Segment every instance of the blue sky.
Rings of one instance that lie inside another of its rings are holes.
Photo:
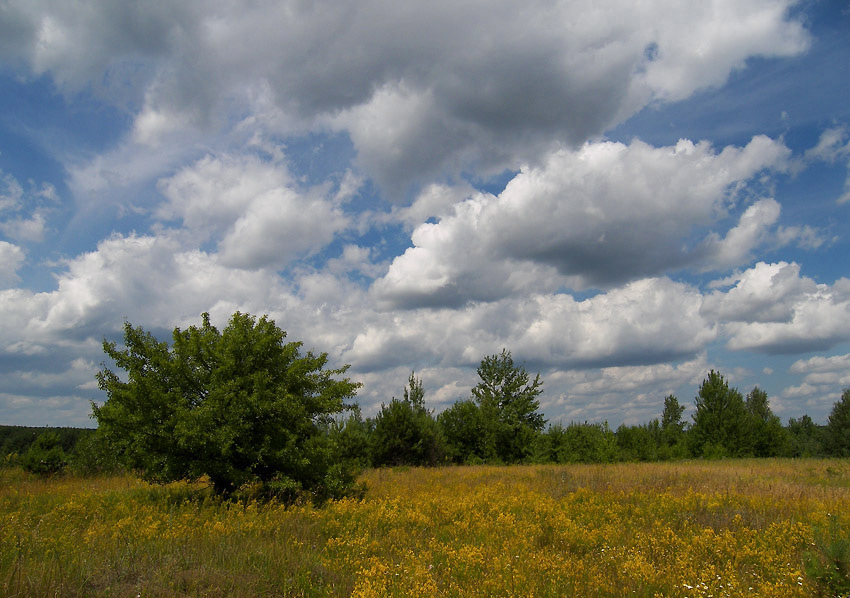
[[[8,0],[0,14],[0,424],[90,425],[90,401],[104,400],[94,381],[104,338],[118,340],[125,319],[167,339],[171,329],[197,323],[205,310],[221,326],[235,310],[270,315],[291,338],[328,354],[364,384],[358,400],[367,415],[401,391],[412,369],[425,381],[426,401],[437,412],[470,394],[478,361],[505,348],[545,381],[541,407],[549,421],[645,422],[660,415],[666,393],[689,405],[708,370],[718,369],[745,394],[756,384],[768,391],[773,409],[785,420],[805,413],[822,422],[850,378],[850,7],[836,1],[740,0],[736,2],[449,2],[415,3],[259,2],[63,3]]]

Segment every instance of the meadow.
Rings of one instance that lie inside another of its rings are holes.
[[[831,562],[846,563],[850,525],[850,460],[734,460],[638,464],[370,469],[361,476],[367,488],[364,498],[292,506],[243,500],[224,502],[199,484],[148,485],[129,476],[37,478],[17,469],[0,469],[0,594],[7,596],[499,596],[784,597],[834,595],[842,582]]]

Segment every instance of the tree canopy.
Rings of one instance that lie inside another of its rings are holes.
[[[747,412],[743,397],[737,389],[729,387],[728,383],[719,372],[712,370],[703,382],[695,399],[696,411],[693,416],[694,423],[691,428],[691,437],[694,447],[694,453],[698,456],[740,456],[748,452],[747,441]]]
[[[500,354],[484,357],[477,370],[480,381],[472,390],[472,394],[481,410],[486,458],[494,458],[503,462],[519,462],[530,455],[535,435],[541,431],[545,424],[544,416],[538,412],[539,404],[538,396],[542,393],[542,383],[538,373],[532,381],[524,367],[515,365],[510,352],[504,349]]]
[[[159,483],[208,476],[217,491],[227,494],[245,484],[258,483],[278,494],[289,495],[306,491],[318,496],[343,492],[354,476],[345,472],[323,432],[333,415],[342,412],[360,385],[342,377],[347,368],[327,369],[327,354],[302,353],[302,342],[285,342],[286,333],[265,316],[258,318],[237,311],[222,332],[211,325],[209,315],[203,313],[201,325],[173,331],[171,347],[139,327],[124,323],[124,348],[104,340],[103,350],[126,375],[124,379],[104,365],[96,377],[107,398],[101,406],[93,405],[93,414],[99,425],[99,433],[107,437],[125,465],[140,472],[145,479]]]
[[[389,404],[383,404],[375,419],[373,431],[373,445],[372,452],[374,465],[435,465],[441,461],[444,453],[443,445],[438,424],[431,414],[424,406],[424,391],[422,381],[412,372],[403,393],[404,400],[393,398]]]

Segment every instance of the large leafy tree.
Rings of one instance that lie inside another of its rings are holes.
[[[829,416],[827,425],[825,429],[825,442],[827,450],[831,455],[842,457],[850,457],[850,388],[846,388],[843,392],[839,401],[835,403]]]
[[[504,348],[500,354],[485,357],[477,370],[480,381],[471,391],[481,411],[483,430],[485,458],[492,458],[508,463],[524,460],[531,455],[535,439],[544,426],[545,420],[542,414],[538,412],[539,404],[538,396],[542,393],[542,383],[538,373],[532,381],[524,367],[515,365],[509,352]]]
[[[124,348],[105,341],[102,348],[120,370],[127,372],[124,378],[105,366],[97,375],[100,388],[108,395],[102,406],[93,405],[93,414],[105,439],[116,450],[125,465],[140,472],[147,481],[162,482],[208,476],[217,492],[228,493],[247,483],[259,483],[278,494],[289,496],[306,491],[318,496],[343,492],[354,476],[342,470],[326,432],[331,417],[347,408],[346,400],[353,398],[359,385],[341,376],[348,368],[326,369],[327,354],[301,353],[302,342],[285,342],[286,333],[265,316],[259,318],[236,312],[222,332],[211,325],[208,313],[203,315],[201,325],[173,331],[173,343],[170,347],[139,327],[124,323]]]
[[[695,399],[696,411],[693,416],[694,422],[690,429],[690,434],[693,444],[694,454],[698,456],[743,456],[750,452],[748,429],[748,414],[743,397],[737,389],[729,387],[728,383],[719,372],[712,370],[703,382]]]

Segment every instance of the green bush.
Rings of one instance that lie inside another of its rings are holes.
[[[60,436],[55,432],[43,432],[35,441],[21,458],[20,462],[22,467],[27,471],[42,476],[51,476],[63,470],[68,462],[68,457],[62,449]]]
[[[336,467],[338,454],[326,431],[333,417],[347,409],[360,384],[340,377],[348,368],[327,369],[327,353],[302,352],[302,342],[285,342],[286,333],[270,319],[236,312],[222,332],[210,324],[209,314],[203,314],[201,326],[174,330],[172,346],[125,322],[123,348],[104,341],[104,352],[127,375],[121,376],[105,367],[98,374],[99,385],[108,398],[101,406],[92,405],[99,427],[98,434],[126,468],[137,471],[148,481],[158,483],[207,477],[219,494],[230,494],[247,485],[260,484],[271,494],[287,501],[301,496],[336,497],[353,488],[354,476],[348,467]]]

